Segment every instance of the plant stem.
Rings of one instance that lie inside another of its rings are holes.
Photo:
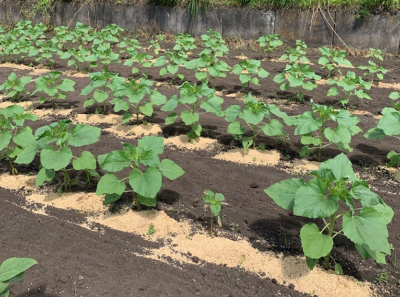
[[[321,162],[321,152],[323,145],[323,135],[325,128],[324,126],[325,122],[322,125],[320,135],[320,143],[319,147],[318,162]]]
[[[139,125],[139,106],[137,103],[136,108],[136,124]]]
[[[333,230],[335,218],[335,214],[333,214],[330,218],[329,231],[329,235],[332,239],[333,235]],[[331,252],[329,252],[328,255],[325,256],[325,262],[324,266],[325,270],[328,270],[329,268],[329,263]]]
[[[253,132],[253,149],[256,149],[256,140],[255,142],[257,134],[257,132],[256,134],[257,126],[255,125],[254,124],[252,128]]]
[[[211,213],[210,231],[211,238],[213,238],[213,217]]]

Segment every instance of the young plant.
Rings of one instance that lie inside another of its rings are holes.
[[[60,79],[61,72],[57,71],[52,71],[47,75],[36,78],[35,83],[36,83],[34,91],[31,96],[38,92],[44,92],[51,98],[47,98],[43,96],[39,98],[39,103],[43,104],[45,102],[50,99],[54,110],[58,106],[55,102],[56,99],[65,100],[66,96],[67,95],[61,92],[69,92],[74,91],[74,87],[75,83],[73,80],[67,79]]]
[[[225,110],[224,113],[226,121],[230,122],[227,130],[229,134],[238,135],[242,137],[242,142],[245,152],[252,146],[256,149],[256,136],[262,131],[267,136],[276,136],[284,134],[282,125],[278,120],[270,118],[272,114],[279,117],[286,117],[287,115],[279,110],[279,109],[276,105],[270,104],[266,105],[265,103],[255,100],[253,96],[249,93],[245,98],[245,104],[244,109],[239,105],[232,105]],[[237,116],[245,122],[252,132],[252,137],[243,136],[246,132],[246,129],[242,126],[241,122],[236,120]]]
[[[200,113],[196,111],[197,107],[218,116],[222,114],[221,106],[223,102],[223,99],[215,95],[215,90],[209,88],[206,84],[196,85],[192,85],[188,82],[185,82],[179,87],[180,91],[180,98],[176,95],[172,96],[170,100],[160,109],[163,111],[174,111],[180,103],[187,108],[182,112],[180,116],[185,125],[191,126],[191,130],[187,135],[191,143],[193,143],[195,139],[201,136],[202,126],[198,122],[200,118]],[[165,123],[166,125],[173,124],[176,120],[178,116],[175,111],[167,116]]]
[[[138,51],[134,50],[132,51],[128,51],[128,54],[131,56],[124,62],[124,66],[133,66],[134,62],[139,64],[140,71],[137,67],[132,67],[132,74],[134,74],[139,73],[139,77],[147,77],[146,73],[142,72],[141,68],[148,68],[153,66],[153,61],[152,63],[153,56],[149,55],[145,53],[139,53]]]
[[[180,73],[178,73],[179,69],[179,66],[181,66],[185,64],[188,57],[186,53],[178,51],[173,52],[169,51],[166,51],[166,56],[168,57],[162,56],[158,58],[157,58],[155,63],[154,64],[155,67],[163,66],[163,65],[167,64],[167,66],[162,68],[161,69],[159,73],[161,78],[162,77],[167,74],[169,74],[173,77],[170,83],[172,84],[176,78],[178,78],[182,80],[184,80],[184,75]]]
[[[263,52],[265,53],[266,51],[267,55],[267,59],[271,59],[271,54],[275,51],[281,46],[283,45],[283,43],[280,39],[280,36],[277,34],[268,34],[270,35],[262,36],[256,41],[258,42],[260,47],[263,48]]]
[[[400,98],[400,92],[392,92],[389,96],[392,101],[392,107],[390,108],[387,107],[382,110],[382,117],[379,121],[377,127],[369,130],[364,136],[368,139],[382,139],[387,136],[391,136],[400,139],[400,102],[398,101]],[[400,165],[400,153],[393,150],[388,153],[387,158],[389,159],[389,163],[386,163],[387,167],[392,167]]]
[[[28,94],[30,93],[25,90],[25,86],[30,82],[31,82],[32,78],[31,76],[25,76],[18,78],[16,74],[13,71],[8,77],[8,79],[1,85],[0,86],[0,91],[4,91],[4,94],[15,102],[15,101],[20,102],[20,96],[23,94]]]
[[[261,78],[266,78],[269,74],[268,72],[261,67],[261,61],[257,60],[251,60],[247,59],[242,61],[235,65],[232,69],[232,73],[239,75],[239,78],[241,82],[243,87],[249,89],[250,83],[252,83],[256,85],[259,85],[259,81],[258,77]]]
[[[361,99],[373,100],[365,90],[370,90],[371,86],[371,82],[365,82],[360,76],[356,76],[355,72],[348,71],[345,77],[339,78],[331,79],[327,81],[327,85],[336,85],[341,89],[339,90],[335,87],[330,88],[328,92],[327,96],[336,96],[344,92],[344,96],[340,100],[341,104],[344,106],[348,105],[352,97],[355,96]]]
[[[365,76],[369,77],[371,84],[374,82],[374,77],[376,76],[377,79],[382,80],[383,80],[383,75],[387,73],[387,70],[373,62],[374,61],[369,60],[368,63],[370,65],[366,66],[358,66],[357,68],[362,70],[366,70],[367,72],[364,73],[364,77]]]
[[[125,80],[123,77],[119,77],[118,73],[113,73],[109,71],[103,69],[102,71],[90,73],[90,77],[91,83],[83,88],[80,95],[86,96],[93,92],[93,98],[87,98],[84,103],[84,107],[86,108],[92,105],[96,102],[103,105],[103,112],[105,113],[107,109],[107,100],[109,99],[110,93],[113,94],[117,89]],[[100,108],[98,108],[96,112],[100,112]]]
[[[203,83],[208,84],[209,80],[218,77],[226,77],[225,71],[227,73],[230,69],[227,63],[223,61],[218,59],[216,56],[207,54],[205,53],[201,53],[199,58],[191,60],[185,63],[185,67],[191,70],[195,70],[195,75],[196,79],[197,79]]]
[[[382,51],[378,49],[370,48],[369,47],[369,52],[367,53],[365,57],[369,58],[370,57],[378,60],[383,61]]]
[[[220,227],[222,227],[221,219],[220,218],[221,206],[227,203],[222,202],[226,199],[225,198],[223,194],[219,193],[215,193],[209,190],[205,190],[204,192],[205,196],[202,198],[205,204],[205,209],[210,206],[210,233],[211,239],[213,236],[213,232],[214,228],[213,226],[214,218],[217,218],[217,222]]]
[[[206,33],[206,34],[201,35],[201,38],[204,44],[204,49],[201,53],[201,54],[205,54],[211,56],[221,57],[228,54],[229,53],[229,49],[228,48],[225,44],[225,42],[220,33],[217,32],[210,29],[208,29]]]
[[[61,171],[64,175],[57,192],[63,192],[63,187],[65,192],[71,191],[71,185],[76,184],[76,180],[70,177],[69,171],[74,170],[85,170],[88,183],[91,177],[98,177],[96,170],[96,160],[92,153],[88,151],[84,151],[78,156],[74,156],[70,147],[80,147],[98,142],[100,137],[101,132],[100,128],[84,124],[74,124],[69,120],[63,120],[37,129],[34,135],[35,139],[36,150],[40,152],[41,169],[36,177],[36,186],[40,186],[45,182],[52,181],[56,176],[56,172]],[[68,168],[72,160],[72,169]]]
[[[24,139],[24,129],[20,130],[19,127],[23,127],[25,120],[29,120],[36,121],[38,117],[28,112],[25,112],[21,106],[17,105],[11,105],[0,110],[0,157],[8,159],[10,166],[12,174],[17,174],[18,172],[14,165],[15,158],[21,153],[21,149],[19,146]],[[28,163],[29,163],[34,159],[32,158]],[[30,129],[28,126],[26,129]]]
[[[34,49],[32,49],[29,53],[29,57],[36,57],[35,60],[37,62],[44,60],[43,64],[48,65],[52,67],[54,66],[54,62],[53,55],[59,55],[60,51],[58,47],[50,40],[36,40],[36,44]]]
[[[97,67],[97,62],[95,61],[99,61],[102,66],[102,70],[107,71],[108,71],[108,65],[112,63],[115,63],[113,64],[119,63],[119,54],[114,52],[110,44],[111,43],[103,43],[91,48],[92,49],[92,54],[86,57],[86,61],[90,61],[90,67]]]
[[[81,45],[77,48],[71,48],[64,52],[60,55],[60,59],[67,60],[68,60],[68,66],[74,66],[77,71],[79,72],[81,68],[81,66],[84,62],[88,62],[92,63],[97,61],[97,57],[93,56],[91,51],[87,49],[83,48]]]
[[[175,36],[176,42],[175,47],[174,45],[173,50],[183,53],[187,54],[190,51],[198,47],[195,44],[195,39],[188,33],[186,34],[180,33]]]
[[[104,155],[98,156],[98,161],[102,169],[108,171],[99,181],[96,192],[97,195],[105,194],[103,204],[108,205],[118,200],[124,192],[132,192],[136,193],[136,205],[139,210],[141,204],[152,207],[156,205],[156,197],[162,186],[162,176],[171,180],[175,180],[184,174],[183,169],[174,162],[168,159],[160,160],[158,155],[163,153],[164,147],[164,137],[147,136],[138,140],[138,146],[134,146],[128,143],[123,144],[123,150],[116,150]],[[130,168],[130,174],[120,179],[114,173],[122,170],[125,168]],[[126,190],[125,180],[127,179],[132,190]]]
[[[158,55],[161,48],[160,43],[162,41],[165,39],[165,36],[162,34],[155,36],[155,39],[150,40],[150,45],[148,46],[148,50],[149,49],[153,48],[153,51],[155,55]]]
[[[167,103],[167,98],[156,90],[150,90],[150,88],[153,84],[153,82],[145,78],[140,78],[138,81],[128,77],[128,80],[119,84],[116,88],[114,94],[115,98],[110,102],[114,105],[114,112],[125,111],[125,112],[122,118],[122,123],[126,123],[130,121],[135,114],[136,118],[136,124],[139,125],[140,121],[140,113],[141,113],[149,117],[153,115],[153,105],[161,105]],[[131,106],[135,112],[133,114],[128,112]],[[124,100],[125,97],[128,100]]]
[[[321,163],[318,170],[309,171],[310,180],[306,182],[301,178],[291,178],[274,184],[265,190],[266,194],[273,199],[276,204],[285,209],[291,211],[294,215],[314,219],[320,219],[324,226],[321,230],[314,222],[304,225],[300,231],[300,238],[308,267],[312,270],[320,258],[324,257],[324,268],[329,270],[330,266],[331,251],[334,245],[334,237],[339,236],[345,236],[354,243],[362,258],[367,259],[373,258],[377,263],[385,264],[385,255],[390,254],[391,250],[388,240],[388,232],[387,225],[391,222],[394,212],[376,193],[371,191],[366,181],[358,179],[354,173],[349,159],[342,153],[334,158]],[[334,229],[338,224],[341,219],[341,227]],[[341,265],[336,262],[335,266]]]
[[[351,137],[362,131],[357,125],[361,120],[346,110],[335,110],[334,107],[316,104],[311,99],[312,111],[307,111],[298,116],[290,117],[286,117],[284,120],[286,124],[296,126],[294,134],[297,135],[302,135],[301,142],[304,145],[300,152],[301,157],[309,156],[312,152],[312,148],[318,148],[318,161],[321,161],[321,149],[334,143],[339,149],[344,150],[352,151],[349,145],[351,141]],[[337,127],[333,127],[331,123],[332,121],[337,123]]]
[[[309,59],[305,57],[306,53],[307,46],[304,42],[300,40],[296,40],[296,47],[294,48],[290,48],[286,50],[287,54],[282,55],[279,59],[280,60],[289,60],[289,62],[293,63],[295,62],[299,64],[304,63],[310,63]]]
[[[304,103],[304,93],[299,88],[310,91],[314,89],[318,86],[315,81],[320,80],[321,76],[317,75],[312,69],[311,71],[309,64],[301,64],[297,62],[292,63],[285,66],[284,72],[279,73],[274,77],[273,81],[279,84],[281,84],[280,89],[283,90],[287,90],[291,88],[295,88],[297,97],[300,102]]]
[[[34,265],[39,263],[31,258],[9,258],[4,261],[0,266],[0,297],[7,297],[10,295],[10,291],[8,287],[10,283],[17,282],[23,279],[25,271]]]
[[[328,48],[323,47],[319,49],[322,55],[319,59],[317,64],[322,65],[321,69],[328,69],[330,72],[328,77],[330,77],[336,74],[341,74],[340,68],[341,66],[350,67],[352,66],[352,64],[347,58],[346,60],[347,55],[346,51],[342,50],[339,50]]]

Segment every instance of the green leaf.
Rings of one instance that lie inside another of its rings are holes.
[[[143,106],[142,106],[139,108],[141,112],[145,115],[150,117],[153,113],[153,107],[151,103],[147,103]]]
[[[56,171],[58,171],[68,166],[71,160],[72,156],[72,152],[70,148],[66,147],[62,147],[58,150],[51,146],[47,146],[42,149],[42,150],[40,154],[40,158],[42,166],[47,169],[53,169]]]
[[[139,168],[134,168],[129,176],[129,183],[134,191],[138,194],[147,197],[155,197],[161,188],[162,182],[162,176],[160,171],[156,168],[149,167],[143,172],[138,169]]]
[[[103,201],[103,205],[105,205],[105,206],[110,204],[120,199],[121,197],[121,195],[113,193],[114,194],[106,194],[104,199]]]
[[[204,109],[207,112],[209,112],[217,116],[220,116],[222,112],[221,108],[222,102],[223,104],[223,99],[219,97],[212,95],[213,96],[208,96],[208,98],[200,104],[200,108]]]
[[[355,181],[352,185],[351,192],[350,192],[353,197],[361,202],[362,205],[366,207],[374,207],[375,205],[383,203],[383,201],[381,197],[375,193],[371,191],[368,185],[365,181]]]
[[[327,190],[326,185],[322,180],[317,179],[313,179],[299,188],[296,193],[294,202],[293,213],[296,215],[311,218],[324,218],[330,216],[336,212],[338,208],[338,203],[339,197],[336,195],[330,195],[327,199],[326,194]]]
[[[241,123],[239,121],[235,121],[228,125],[227,132],[231,134],[237,135],[241,135],[245,133],[246,131],[246,129],[242,127]]]
[[[306,257],[317,259],[324,257],[329,254],[333,247],[333,240],[329,235],[325,235],[321,233],[316,224],[310,223],[305,225],[304,225],[300,232],[300,236],[304,253]]]
[[[176,109],[178,105],[179,101],[177,97],[178,96],[173,96],[161,109],[161,111],[172,111]]]
[[[197,112],[193,112],[193,113],[188,110],[184,110],[181,114],[181,118],[185,125],[190,125],[196,123],[198,120],[199,122],[199,114]]]
[[[12,136],[10,131],[6,130],[2,132],[0,136],[0,151],[7,147],[10,142]]]
[[[237,105],[231,105],[224,111],[225,119],[226,121],[231,122],[235,121],[237,117],[241,112],[241,106]]]
[[[309,269],[311,270],[315,267],[318,262],[318,259],[313,259],[306,256],[306,263]]]
[[[156,197],[150,198],[152,197],[146,197],[139,194],[137,194],[137,200],[138,200],[140,204],[150,207],[152,207],[156,206]]]
[[[101,168],[110,172],[117,172],[129,166],[131,163],[130,157],[128,152],[119,150],[116,150],[111,152],[105,156],[104,160],[102,159],[104,155],[99,156],[98,159]]]
[[[297,191],[300,187],[304,185],[303,179],[299,178],[290,178],[292,179],[287,179],[276,183],[263,191],[273,199],[276,204],[283,208],[287,210],[293,210],[295,196]]]
[[[326,168],[331,169],[333,173],[337,180],[341,178],[346,178],[350,181],[354,181],[357,180],[350,161],[343,153],[342,153],[333,158],[321,163],[320,168]]]
[[[96,160],[93,154],[87,151],[83,151],[80,156],[79,158],[73,160],[72,165],[75,170],[93,169],[92,170],[96,169]]]
[[[343,275],[343,271],[342,267],[339,263],[335,262],[335,267],[334,265],[335,273],[338,275]]]
[[[101,196],[99,195],[106,194],[116,194],[121,195],[125,191],[126,185],[123,181],[119,180],[114,174],[110,173],[106,173],[99,181],[96,191],[96,195]]]
[[[255,125],[259,124],[263,119],[265,115],[263,111],[259,110],[253,110],[252,108],[246,107],[243,111],[243,112],[239,117],[245,120],[248,124]]]
[[[283,126],[278,120],[274,119],[272,119],[269,124],[267,124],[262,127],[262,131],[263,131],[265,135],[270,136],[275,136],[283,134]]]
[[[6,282],[13,278],[22,273],[33,265],[38,264],[38,262],[30,258],[9,258],[2,263],[0,267],[0,281],[5,282]]]
[[[381,217],[384,221],[387,225],[388,224],[392,221],[394,214],[394,212],[392,208],[386,204],[384,203],[380,203],[382,204],[377,204],[372,207],[373,208],[378,211],[381,215]]]
[[[145,151],[152,151],[157,154],[162,154],[164,149],[164,139],[163,137],[151,136],[147,136],[142,138],[138,140],[138,147],[142,148]]]
[[[386,264],[385,254],[378,251],[372,251],[368,246],[364,244],[360,245],[361,244],[355,244],[355,246],[357,250],[360,254],[363,259],[374,259],[377,263],[382,264]]]
[[[365,244],[373,251],[377,251],[385,253],[390,255],[390,246],[387,240],[388,234],[387,227],[379,212],[372,208],[364,207],[360,212],[358,216],[355,216],[350,213],[345,213],[343,216],[343,232],[345,236],[355,243],[361,245]]]
[[[47,170],[46,168],[42,168],[38,173],[35,180],[35,186],[37,187],[41,186],[44,182],[53,180],[55,176],[55,171],[53,170]]]
[[[393,113],[386,114],[381,118],[377,126],[377,128],[378,128],[382,129],[387,136],[392,136],[399,135],[400,133],[400,112],[391,112]]]
[[[174,180],[178,178],[184,174],[184,170],[178,165],[174,162],[168,159],[163,159],[165,160],[162,160],[160,165],[159,168],[161,172],[161,174],[171,180]]]
[[[68,142],[71,146],[78,147],[95,143],[99,141],[101,130],[100,128],[92,126],[85,124],[77,124],[71,128],[71,136],[68,141]]]
[[[377,128],[373,128],[369,130],[368,130],[366,134],[364,136],[365,138],[373,140],[383,139],[387,136],[386,135],[382,129]]]
[[[329,127],[325,129],[324,133],[326,138],[331,142],[334,143],[350,143],[351,139],[351,135],[348,129],[342,126],[339,126],[334,129],[334,130]]]
[[[220,214],[221,208],[221,204],[210,204],[210,208],[211,212],[215,215],[213,216],[218,216]]]
[[[315,119],[314,114],[310,111],[308,111],[304,113],[297,117],[296,129],[295,130],[295,135],[300,135],[307,134],[314,131],[318,130],[320,128],[322,123]]]
[[[311,154],[312,150],[311,148],[307,146],[303,146],[300,151],[300,157],[307,157]]]

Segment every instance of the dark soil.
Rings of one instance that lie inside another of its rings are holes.
[[[48,208],[49,216],[36,215],[21,208],[26,203],[22,197],[0,188],[1,243],[2,249],[1,260],[15,256],[28,256],[38,260],[39,264],[28,271],[23,281],[12,286],[13,296],[213,296],[303,296],[297,292],[285,286],[280,286],[268,279],[262,279],[240,270],[217,266],[208,263],[204,266],[186,265],[180,269],[160,262],[132,256],[131,252],[137,252],[150,245],[156,245],[133,235],[107,229],[104,234],[87,230],[75,224],[86,220],[84,216],[75,212]],[[237,232],[246,237],[260,250],[271,250],[293,255],[302,253],[299,235],[300,228],[309,220],[296,217],[277,206],[263,191],[272,184],[293,176],[284,171],[283,164],[275,167],[236,164],[211,158],[220,151],[185,152],[166,148],[163,157],[176,161],[186,172],[176,181],[165,180],[165,189],[158,194],[158,209],[163,209],[171,216],[177,219],[189,218],[199,222],[206,228],[209,217],[199,199],[205,189],[223,193],[230,205],[223,208],[223,228],[229,230],[231,223],[238,224]],[[387,257],[388,264],[384,266],[362,259],[350,241],[337,237],[333,254],[334,259],[342,265],[345,274],[351,275],[362,281],[376,282],[376,278],[384,269],[389,275],[389,281],[375,284],[379,296],[399,296],[400,291],[397,285],[400,277],[396,255],[400,247],[400,222],[397,215],[400,211],[397,201],[399,194],[399,183],[387,183],[391,178],[387,171],[377,167],[385,164],[387,152],[398,149],[399,142],[394,138],[372,141],[366,140],[362,135],[377,124],[378,120],[372,115],[378,115],[383,107],[390,106],[389,93],[395,90],[373,87],[369,93],[373,101],[352,99],[350,104],[358,110],[370,112],[361,116],[360,128],[365,132],[354,136],[351,145],[355,150],[347,154],[357,171],[394,210],[396,215],[389,227],[390,240],[394,248],[392,256]],[[311,109],[310,103],[300,104],[291,98],[296,95],[290,90],[282,94],[277,84],[272,81],[273,77],[285,68],[285,63],[264,61],[261,66],[271,73],[267,79],[261,79],[261,86],[251,87],[253,94],[266,100],[290,99],[280,107],[289,114],[296,115]],[[217,139],[225,151],[240,145],[226,132],[227,126],[226,120],[202,113],[200,122],[206,130],[204,136]],[[294,129],[286,126],[285,130],[290,136],[290,140],[282,143],[273,138],[261,136],[259,140],[266,148],[279,150],[286,159],[297,158],[301,145],[298,137],[293,136]],[[66,101],[57,103],[62,108],[74,107],[74,113],[88,113],[83,107],[84,96],[79,96],[80,90],[91,82],[88,78],[71,78],[76,81],[75,92],[68,94]],[[120,140],[108,133],[103,132],[100,142],[88,148],[95,156],[121,148],[120,142],[133,140]],[[171,126],[163,125],[166,113],[156,110],[154,115],[148,121],[162,125],[164,138],[188,132],[181,122]],[[225,78],[212,81],[211,86],[228,94],[241,91],[240,82],[237,76],[230,74]],[[326,97],[329,86],[321,85],[316,89],[305,94],[319,104],[338,104],[338,98]],[[244,54],[251,58],[263,59],[263,53],[244,50],[230,50],[230,58],[224,59],[231,67],[239,62],[235,57]],[[398,83],[399,60],[387,60],[381,65],[391,70],[385,77],[385,82]],[[110,69],[126,77],[132,76],[130,68],[120,65],[112,65]],[[169,98],[177,92],[177,85],[158,87],[160,92]],[[332,146],[322,151],[324,159],[336,156],[340,151]],[[159,69],[144,69],[151,79],[161,81],[170,80],[158,77]],[[224,109],[233,104],[243,104],[240,100],[225,97]],[[65,61],[56,59],[56,70],[64,71],[68,69]],[[12,69],[0,68],[0,83],[6,79]],[[369,60],[364,58],[351,58],[354,65],[366,65]],[[31,124],[33,130],[50,122],[42,120]],[[195,81],[193,73],[182,70],[187,80]],[[30,98],[22,99],[36,101],[43,94],[36,94]],[[26,75],[27,70],[16,70],[17,75]],[[230,276],[232,283],[223,282],[226,275]],[[319,55],[308,57],[315,63]],[[312,65],[313,69],[319,73],[318,66]],[[359,70],[347,69],[361,74]],[[50,104],[40,106],[50,108]],[[33,89],[34,83],[27,88]]]

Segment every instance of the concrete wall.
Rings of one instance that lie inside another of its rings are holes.
[[[281,35],[283,41],[290,44],[294,44],[296,39],[301,39],[309,46],[315,47],[333,45],[343,45],[337,35],[349,46],[360,48],[377,48],[392,53],[399,52],[400,36],[400,17],[387,14],[374,15],[363,20],[358,19],[356,14],[344,11],[335,12],[323,11],[272,11],[254,10],[243,8],[217,8],[209,7],[207,11],[201,11],[197,18],[193,19],[184,8],[176,8],[148,5],[122,5],[96,2],[82,6],[82,3],[58,1],[55,5],[51,21],[56,26],[69,24],[73,27],[78,20],[93,27],[103,27],[110,23],[114,23],[121,27],[134,32],[142,31],[151,32],[166,31],[174,34],[179,33],[190,33],[194,35],[201,35],[209,28],[219,32],[225,37],[234,36],[247,39],[253,39],[265,35],[275,33]],[[6,0],[0,0],[0,23],[13,23],[23,18],[20,12],[21,5],[18,1]],[[40,16],[36,16],[36,21],[41,21]]]

